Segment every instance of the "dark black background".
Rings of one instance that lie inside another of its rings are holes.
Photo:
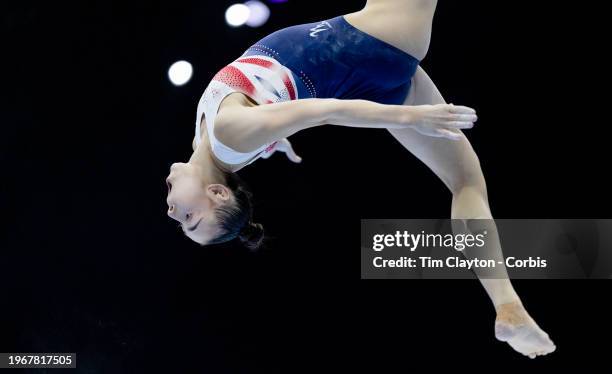
[[[526,372],[598,367],[609,350],[610,283],[606,281],[515,281],[515,286],[532,315],[555,341],[559,349],[551,356],[529,361],[493,338],[494,310],[477,281],[362,281],[359,272],[359,218],[448,218],[451,197],[436,177],[384,131],[326,126],[294,135],[291,142],[305,161],[298,166],[277,155],[240,171],[255,192],[255,220],[264,223],[270,237],[264,250],[254,254],[233,244],[202,248],[185,239],[166,215],[164,178],[171,163],[189,158],[197,99],[214,73],[267,33],[293,24],[317,21],[359,9],[363,1],[294,1],[271,5],[272,15],[265,27],[229,29],[222,16],[230,1],[155,1],[144,4],[100,1],[1,4],[2,90],[0,148],[0,206],[4,222],[0,229],[1,301],[0,352],[78,352],[78,373],[187,372],[193,373],[312,372],[410,372],[421,366],[436,372],[447,365],[461,371],[519,370]],[[448,100],[477,108],[481,120],[469,133],[487,178],[492,210],[496,218],[609,217],[609,107],[605,72],[608,23],[593,3],[546,1],[444,1],[438,6],[430,52],[422,64]],[[165,77],[169,65],[180,58],[193,62],[193,79],[184,87],[173,87]]]

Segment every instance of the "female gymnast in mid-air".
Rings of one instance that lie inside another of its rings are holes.
[[[198,105],[192,155],[187,163],[173,163],[168,178],[168,215],[179,222],[188,238],[203,245],[219,243],[238,238],[248,247],[257,248],[263,237],[263,226],[252,222],[251,194],[235,172],[259,158],[266,158],[276,151],[284,152],[291,161],[300,162],[287,138],[300,131],[326,124],[342,126],[385,129],[408,150],[428,166],[453,193],[451,218],[462,219],[492,218],[488,202],[486,184],[476,154],[461,130],[471,128],[477,118],[474,109],[448,104],[419,63],[427,54],[437,0],[369,0],[362,10],[323,21],[289,27],[270,34],[248,48],[244,54],[218,72],[204,91]],[[527,313],[508,278],[480,280],[496,308],[495,336],[530,358],[554,352],[556,346]]]

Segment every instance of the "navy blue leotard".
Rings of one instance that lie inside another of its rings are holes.
[[[402,104],[410,91],[411,80],[420,62],[409,54],[352,26],[341,16],[327,20],[288,27],[270,34],[251,46],[237,59],[219,71],[213,78],[201,97],[198,107],[196,122],[196,144],[201,140],[201,119],[205,117],[209,141],[217,158],[229,164],[250,163],[264,154],[274,152],[275,143],[266,144],[249,153],[239,152],[221,143],[214,135],[214,121],[220,105],[225,97],[234,92],[240,92],[248,96],[261,105],[290,100],[312,98],[362,99],[385,104]]]
[[[325,21],[293,26],[279,30],[265,37],[249,48],[243,55],[247,56],[264,54],[277,60],[297,75],[299,98],[309,97],[371,100],[385,104],[402,104],[408,93],[412,78],[419,63],[417,59],[405,52],[352,26],[342,15]]]

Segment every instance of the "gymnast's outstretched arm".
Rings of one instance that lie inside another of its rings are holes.
[[[456,131],[460,129],[467,129],[472,127],[477,118],[474,110],[468,107],[449,104],[411,106],[381,104],[365,100],[346,100],[330,98],[314,98],[289,101],[256,106],[239,105],[235,102],[221,108],[215,120],[215,136],[225,144],[240,152],[249,152],[261,146],[289,136],[307,128],[328,124],[352,127],[395,129],[411,128],[425,135],[455,139],[460,136]]]

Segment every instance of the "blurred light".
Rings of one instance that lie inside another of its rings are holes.
[[[265,4],[260,1],[256,0],[251,0],[244,3],[250,9],[250,14],[246,23],[249,27],[258,27],[263,25],[268,19],[270,15],[270,10]]]
[[[170,80],[174,85],[179,86],[186,84],[190,79],[192,75],[193,71],[192,65],[186,61],[182,60],[176,62],[171,65],[168,71],[168,76]]]
[[[226,22],[231,26],[235,27],[240,26],[246,23],[249,18],[250,14],[250,9],[247,5],[243,4],[233,4],[227,9],[225,14]]]

